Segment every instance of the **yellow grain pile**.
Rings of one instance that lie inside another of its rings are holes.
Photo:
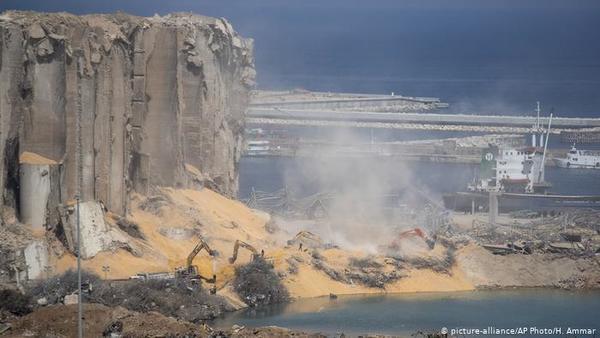
[[[102,266],[110,266],[109,278],[126,278],[139,272],[150,272],[173,271],[176,267],[184,265],[186,258],[201,236],[219,255],[213,260],[203,250],[194,261],[204,276],[217,275],[219,293],[239,303],[231,292],[230,283],[234,275],[235,265],[229,264],[228,259],[232,254],[234,241],[238,239],[253,245],[258,251],[264,250],[266,258],[274,264],[276,271],[287,272],[288,266],[287,260],[293,256],[300,256],[302,260],[298,265],[298,274],[287,273],[284,282],[293,297],[316,297],[330,294],[350,294],[394,292],[470,290],[474,288],[456,268],[451,276],[426,270],[404,271],[409,275],[388,286],[384,290],[355,284],[347,284],[336,281],[311,265],[311,251],[299,251],[296,246],[286,247],[286,240],[293,236],[283,230],[271,235],[264,227],[270,216],[261,212],[250,209],[240,202],[225,197],[209,189],[191,190],[165,188],[160,190],[165,202],[153,210],[141,210],[146,198],[138,195],[133,197],[131,213],[128,218],[137,224],[144,236],[145,240],[133,240],[142,250],[142,257],[137,257],[127,251],[120,249],[113,252],[104,252],[89,260],[84,261],[83,266],[103,276]],[[328,264],[339,269],[347,266],[350,258],[364,256],[363,252],[338,249],[318,250]],[[75,266],[75,258],[67,253],[56,264],[59,272]],[[236,265],[244,264],[251,260],[250,252],[240,249]],[[168,231],[191,234],[183,238],[173,238],[167,235]],[[441,253],[436,249],[430,255],[437,256]]]

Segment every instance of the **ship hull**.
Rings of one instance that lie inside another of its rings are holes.
[[[600,169],[600,163],[591,163],[587,164],[575,163],[571,163],[568,159],[558,158],[553,160],[558,167],[562,168],[583,169]]]
[[[533,194],[502,193],[498,195],[499,212],[508,212],[520,210],[546,211],[557,210],[568,208],[600,208],[600,195],[596,196],[585,196]],[[488,210],[489,202],[489,195],[485,192],[456,192],[458,193],[447,194],[443,196],[444,205],[447,209],[468,212],[474,209],[475,211]]]

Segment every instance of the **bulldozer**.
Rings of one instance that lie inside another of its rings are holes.
[[[254,260],[260,257],[264,257],[264,250],[262,250],[259,254],[258,250],[251,245],[245,242],[238,240],[235,241],[232,257],[229,258],[229,263],[232,264],[237,260],[238,252],[240,247],[242,247],[248,250],[252,253],[252,259]]]
[[[426,234],[422,229],[418,228],[414,228],[399,233],[396,239],[390,244],[390,248],[400,248],[400,241],[406,238],[414,237],[418,237],[422,239],[427,245],[430,250],[433,250],[435,246],[435,236],[431,238],[428,236]]]
[[[193,265],[193,261],[200,251],[206,250],[208,254],[212,257],[216,256],[216,251],[212,250],[204,240],[201,237],[199,241],[188,256],[186,260],[186,266],[175,269],[175,276],[176,278],[197,283],[201,283],[201,279],[209,283],[213,284],[213,286],[210,290],[211,295],[216,293],[216,275],[213,274],[212,278],[205,277],[199,274],[199,270],[197,266]]]

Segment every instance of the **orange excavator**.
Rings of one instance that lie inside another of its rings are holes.
[[[264,257],[264,250],[263,250],[259,253],[256,248],[255,248],[251,245],[245,242],[238,240],[237,239],[234,245],[233,253],[232,257],[229,258],[229,263],[232,264],[237,260],[238,252],[240,247],[242,247],[248,250],[252,253],[252,259],[254,260],[258,258],[259,257]]]
[[[418,237],[422,239],[428,246],[430,250],[433,250],[435,246],[435,236],[432,238],[426,235],[426,234],[422,229],[418,228],[414,228],[399,233],[396,239],[391,243],[390,248],[400,248],[400,241],[407,238],[414,237]]]
[[[208,278],[199,274],[199,270],[197,266],[193,265],[193,261],[200,251],[206,250],[208,254],[212,257],[216,256],[216,251],[212,250],[204,240],[201,237],[199,241],[188,256],[186,262],[186,266],[175,269],[175,276],[178,278],[185,279],[198,282],[198,281],[203,280],[209,283],[213,283],[213,288],[209,291],[214,294],[216,291],[216,275],[213,275],[212,278]]]

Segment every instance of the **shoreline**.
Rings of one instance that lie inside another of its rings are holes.
[[[596,287],[568,288],[552,285],[547,285],[545,286],[477,286],[473,289],[438,291],[425,290],[421,291],[398,291],[366,292],[335,294],[333,299],[349,297],[389,296],[400,295],[442,294],[472,293],[477,292],[518,291],[537,290],[542,291],[586,292],[600,292],[600,286]],[[288,302],[265,305],[256,308],[273,306],[274,305],[285,305],[303,301],[329,298],[332,299],[330,295],[317,295],[319,296],[299,297],[291,298]],[[245,306],[239,307],[231,311],[226,311],[222,313],[228,314],[253,308],[253,307],[247,305]]]
[[[387,308],[396,304],[394,298],[386,299],[384,297],[403,294],[396,293],[388,295],[342,295],[337,299],[330,300],[325,297],[315,297],[311,299],[302,299],[309,302],[295,306],[289,303],[258,307],[253,310],[241,310],[226,314],[208,323],[212,327],[225,330],[237,326],[249,327],[284,326],[292,332],[297,331],[307,332],[315,334],[323,334],[328,336],[342,332],[348,336],[369,335],[388,337],[410,337],[422,330],[410,328],[415,325],[408,320],[405,332],[401,331],[395,332],[397,325],[392,327],[382,326],[380,330],[362,330],[351,324],[335,331],[324,327],[330,327],[325,319],[321,322],[314,322],[314,314],[323,312],[324,317],[329,310],[334,311],[333,316],[348,319],[356,310],[357,315],[365,313],[365,308],[375,311],[381,311],[383,307],[370,304],[388,304]],[[413,296],[397,298],[398,304],[410,304],[419,307],[423,304],[423,309],[432,309],[426,305],[430,302],[444,304],[446,298],[460,303],[483,302],[502,300],[506,296],[514,298],[523,298],[543,299],[548,296],[567,297],[571,295],[582,297],[599,297],[600,289],[591,289],[571,290],[543,287],[524,287],[512,288],[508,287],[499,289],[480,289],[469,291],[435,292],[426,292],[425,297],[420,297],[424,292],[409,293]],[[310,325],[299,325],[301,316],[310,315]],[[244,311],[251,311],[252,315],[244,315]],[[382,296],[383,299],[374,300]],[[332,305],[327,305],[330,301]]]

